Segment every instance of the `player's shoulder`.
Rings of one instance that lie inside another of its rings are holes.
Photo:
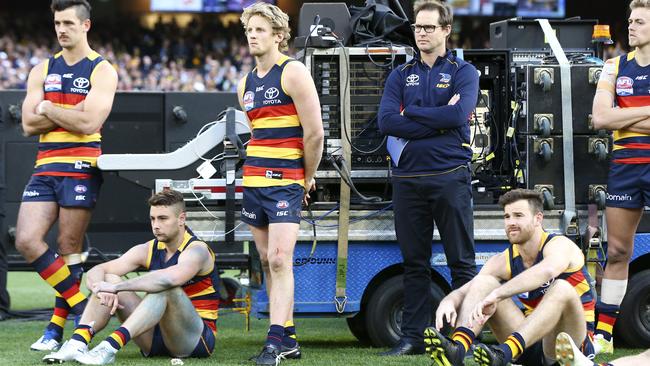
[[[299,60],[292,58],[287,58],[284,67],[283,72],[283,76],[288,76],[301,75],[309,72],[306,66]]]
[[[93,74],[98,74],[102,76],[103,77],[112,76],[117,77],[117,72],[115,68],[111,62],[105,59],[102,59],[95,67]]]
[[[550,251],[554,253],[558,253],[557,249],[561,248],[566,249],[572,249],[573,247],[577,247],[575,243],[570,239],[566,236],[562,235],[555,235],[551,238],[547,240],[549,241],[544,245],[543,251],[545,252]]]
[[[49,64],[49,58],[42,60],[33,67],[30,72],[30,77],[35,76],[40,76],[45,77],[45,72]]]
[[[208,251],[210,250],[208,244],[203,241],[199,240],[193,240],[192,242],[188,244],[186,250],[190,250],[200,252]]]

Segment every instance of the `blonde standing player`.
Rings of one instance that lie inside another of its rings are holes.
[[[596,353],[613,353],[612,331],[619,312],[619,308],[626,291],[630,258],[633,252],[634,236],[642,214],[644,206],[650,205],[650,97],[650,81],[647,77],[650,72],[650,0],[633,0],[630,4],[631,13],[628,20],[629,44],[636,49],[627,54],[608,60],[604,66],[593,103],[593,124],[595,129],[613,130],[614,145],[609,169],[606,208],[608,250],[600,297],[596,307],[598,315],[595,336],[595,345]]]
[[[314,177],[322,155],[323,141],[324,136],[319,99],[310,73],[303,64],[284,55],[281,51],[286,50],[289,37],[288,16],[275,6],[264,3],[257,3],[245,9],[241,17],[251,54],[255,57],[256,66],[238,85],[239,101],[251,124],[252,136],[247,148],[247,157],[243,170],[243,197],[241,219],[249,225],[261,258],[269,298],[270,324],[265,345],[254,361],[259,365],[274,365],[284,358],[299,358],[301,354],[295,335],[293,320],[294,279],[293,274],[293,252],[297,238],[300,220],[301,204],[315,188]]]

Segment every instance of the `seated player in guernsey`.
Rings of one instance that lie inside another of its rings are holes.
[[[92,294],[71,339],[64,343],[59,350],[44,357],[43,361],[47,363],[60,363],[73,360],[83,364],[100,365],[113,363],[117,354],[132,338],[145,357],[163,356],[168,357],[209,357],[214,350],[219,297],[215,287],[218,282],[218,273],[215,267],[215,256],[207,244],[197,239],[185,226],[186,214],[182,195],[176,191],[169,190],[153,195],[149,200],[151,225],[155,239],[143,244],[136,245],[119,258],[97,265],[88,272],[86,282]],[[94,335],[104,329],[113,314],[117,314],[122,324],[91,350],[87,347]],[[148,269],[149,273],[124,281],[121,277],[140,268]],[[137,296],[136,292],[145,292],[144,297]]]
[[[455,366],[464,364],[464,359],[470,347],[485,325],[489,325],[499,344],[494,346],[478,343],[473,350],[474,361],[481,366],[506,365],[510,363],[527,366],[539,366],[552,365],[555,361],[555,344],[557,335],[562,331],[582,345],[579,351],[593,356],[594,298],[582,250],[565,236],[546,233],[543,229],[543,201],[540,193],[529,190],[517,189],[504,194],[499,201],[504,210],[505,227],[510,246],[503,252],[491,257],[485,264],[477,276],[464,286],[452,292],[442,300],[436,312],[435,326],[425,329],[425,343],[436,366]],[[450,339],[440,333],[445,321],[455,328]],[[513,301],[512,296],[517,296],[524,308],[523,312]]]

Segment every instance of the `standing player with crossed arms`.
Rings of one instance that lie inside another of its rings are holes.
[[[81,315],[87,299],[78,289],[82,273],[82,242],[103,180],[95,162],[101,153],[101,127],[110,113],[117,84],[117,74],[113,67],[89,46],[87,36],[91,26],[90,15],[91,8],[86,0],[53,0],[51,6],[57,38],[62,51],[31,69],[28,80],[27,93],[22,109],[22,125],[26,135],[40,135],[38,150],[34,172],[25,188],[17,220],[16,248],[41,276],[57,293],[54,314],[42,337],[31,346],[32,350],[51,351],[59,348],[67,313]],[[58,219],[59,223],[58,254],[49,248],[43,238]]]

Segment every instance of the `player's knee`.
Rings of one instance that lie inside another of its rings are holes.
[[[620,262],[628,263],[631,258],[632,252],[632,248],[622,243],[608,242],[607,259],[607,263],[622,263]]]
[[[15,246],[17,251],[24,255],[25,253],[30,251],[33,247],[35,242],[36,242],[37,238],[31,236],[27,233],[21,231],[17,231],[15,241]]]
[[[278,272],[283,270],[291,266],[290,254],[279,250],[275,253],[269,254],[268,259],[268,266],[271,272]]]
[[[488,275],[478,275],[471,281],[473,281],[470,287],[470,291],[472,288],[479,289],[492,289],[497,288],[500,284],[499,280],[496,277]]]
[[[547,291],[545,296],[550,296],[556,298],[572,299],[573,297],[578,298],[577,294],[575,290],[571,284],[567,281],[562,279],[556,279],[549,287]]]

